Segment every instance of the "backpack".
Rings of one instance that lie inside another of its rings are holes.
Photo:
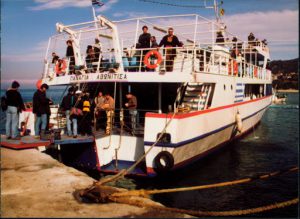
[[[7,99],[6,96],[2,96],[1,99],[1,107],[2,111],[6,111],[8,107],[7,103]]]

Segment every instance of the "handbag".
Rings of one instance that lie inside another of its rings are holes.
[[[79,116],[83,115],[82,110],[78,108],[74,107],[71,109],[70,115],[74,115]]]

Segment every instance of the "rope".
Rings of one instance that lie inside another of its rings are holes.
[[[261,179],[266,179],[275,176],[290,172],[297,171],[299,167],[293,167],[291,168],[266,174],[258,176],[248,177],[248,178],[231,181],[204,185],[190,187],[180,188],[169,189],[153,190],[134,190],[123,192],[118,193],[114,193],[110,196],[114,197],[135,196],[139,196],[146,197],[149,195],[165,193],[181,192],[186,191],[200,190],[205,189],[221,187],[229,186],[246,183]]]
[[[282,208],[293,205],[297,204],[299,202],[298,198],[293,199],[283,202],[276,203],[268,205],[255,208],[246,209],[242,210],[217,211],[199,211],[180,209],[176,208],[172,208],[145,203],[138,200],[127,199],[123,197],[124,198],[114,198],[110,200],[119,203],[134,205],[140,207],[147,207],[159,210],[166,211],[174,212],[178,213],[187,214],[195,216],[238,216],[242,215],[253,214],[262,212],[274,209]]]

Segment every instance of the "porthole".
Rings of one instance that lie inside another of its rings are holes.
[[[224,83],[224,90],[226,90],[226,85]]]

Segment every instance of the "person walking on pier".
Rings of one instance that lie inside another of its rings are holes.
[[[108,93],[105,95],[105,99],[104,102],[101,107],[102,109],[106,111],[107,119],[106,130],[106,134],[109,135],[111,134],[112,128],[112,122],[114,114],[115,102],[113,98]]]
[[[135,96],[130,93],[127,94],[126,95],[127,100],[128,98],[128,102],[124,104],[126,105],[125,106],[129,109],[130,119],[131,117],[131,129],[132,127],[131,133],[134,135],[136,131],[136,127],[137,113],[137,98]]]
[[[63,99],[60,107],[62,111],[65,111],[67,127],[67,134],[69,137],[72,136],[71,121],[72,121],[73,132],[73,136],[77,136],[77,119],[73,119],[71,120],[70,116],[71,110],[74,106],[77,100],[77,99],[75,96],[74,88],[72,87],[71,86],[68,90],[68,93]]]
[[[21,94],[18,91],[18,87],[19,89],[20,85],[17,81],[13,81],[11,86],[12,87],[7,90],[6,95],[7,108],[6,113],[6,138],[9,139],[16,140],[20,140],[20,138],[18,135],[18,131],[19,113],[23,110],[25,110],[25,108]]]
[[[49,88],[47,84],[42,84],[40,88],[34,93],[33,100],[33,112],[35,115],[35,138],[39,138],[39,135],[45,133],[45,131],[47,124],[47,115],[50,102],[50,101],[46,96],[46,90]],[[41,133],[40,130],[40,124],[41,126]]]

